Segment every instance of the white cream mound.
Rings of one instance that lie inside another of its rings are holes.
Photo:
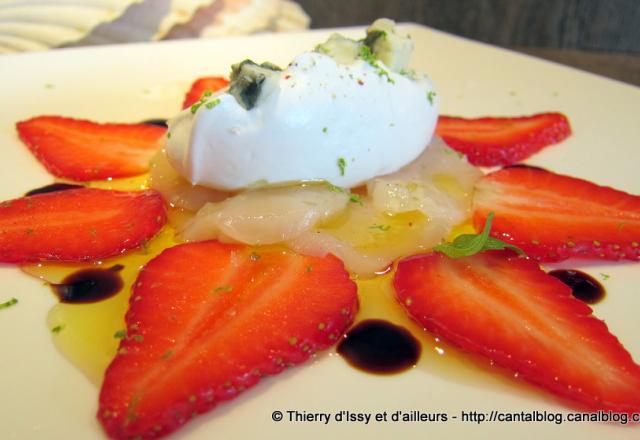
[[[194,184],[225,190],[239,190],[260,182],[271,184],[294,181],[326,180],[338,186],[354,187],[376,176],[394,172],[417,157],[429,142],[437,121],[437,105],[428,101],[427,95],[433,86],[426,80],[419,82],[392,72],[382,76],[369,64],[361,60],[348,65],[339,64],[331,57],[322,53],[308,52],[297,57],[287,69],[265,80],[264,88],[254,108],[246,110],[228,93],[215,94],[209,102],[220,102],[210,109],[204,103],[194,114],[188,109],[172,120],[169,127],[171,136],[167,144],[167,153],[175,169]]]
[[[230,89],[207,97],[169,121],[169,136],[166,149],[169,160],[175,170],[193,184],[228,191],[237,191],[259,184],[266,185],[310,181],[327,181],[335,185],[348,188],[360,185],[374,177],[394,172],[414,160],[430,142],[438,118],[438,100],[432,84],[426,77],[404,69],[413,46],[409,38],[396,34],[393,26],[383,19],[377,27],[370,28],[367,38],[373,39],[369,44],[334,36],[316,50],[298,55],[284,71],[268,63],[258,65],[248,60],[233,66]],[[387,66],[383,60],[387,60],[397,71]]]

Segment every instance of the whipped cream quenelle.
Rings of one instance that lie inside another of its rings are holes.
[[[274,184],[299,181],[325,180],[340,187],[354,187],[374,177],[394,172],[417,158],[430,142],[438,117],[438,99],[431,82],[425,76],[406,69],[413,46],[409,37],[400,34],[390,20],[382,19],[373,23],[363,41],[356,41],[335,35],[312,51],[298,55],[284,71],[269,63],[258,65],[248,60],[233,66],[229,89],[202,98],[200,102],[170,120],[166,152],[172,166],[191,183],[222,190],[238,190],[261,184]]]

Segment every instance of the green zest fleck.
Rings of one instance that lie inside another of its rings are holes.
[[[328,128],[327,127],[323,127],[322,132],[326,134],[328,132]]]
[[[361,59],[362,59],[374,68],[379,76],[386,76],[388,82],[394,84],[395,82],[389,75],[389,73],[379,65],[376,57],[370,47],[366,45],[362,45],[360,48],[359,55]]]
[[[361,205],[363,204],[361,198],[361,196],[357,194],[350,193],[349,198],[350,202],[357,203]]]
[[[115,332],[113,337],[117,339],[123,339],[127,337],[127,334],[125,330],[119,330]]]
[[[216,288],[213,289],[212,293],[229,292],[230,292],[233,290],[233,286],[231,285],[223,285],[225,286],[220,286]]]
[[[370,47],[366,45],[362,45],[360,48],[359,57],[368,63],[373,67],[379,68],[379,66],[377,62],[377,59],[374,54]]]
[[[318,44],[314,49],[314,51],[324,54],[329,54],[329,49],[323,44]]]
[[[3,309],[8,308],[18,303],[18,300],[15,298],[11,298],[11,299],[3,303],[0,303],[0,309]]]
[[[207,109],[211,109],[220,104],[220,99],[217,99],[217,98],[213,100],[206,103],[205,105]]]
[[[200,98],[198,102],[194,103],[190,108],[190,113],[195,114],[202,105],[205,105],[208,109],[212,109],[220,103],[220,99],[215,99],[211,101],[207,102],[207,98],[212,95],[212,91],[205,91]]]
[[[171,135],[172,135],[170,131],[167,131],[167,139],[171,139]]]
[[[363,204],[360,195],[351,193],[345,189],[341,187],[332,184],[328,182],[326,182],[330,190],[334,192],[343,193],[348,195],[351,202],[360,204],[361,205]]]
[[[427,98],[431,106],[432,105],[434,104],[434,100],[436,96],[436,92],[432,91],[428,91],[430,92],[427,92]]]
[[[397,72],[401,75],[409,78],[415,80],[417,77],[416,71],[412,69],[408,69],[402,68]]]
[[[200,107],[202,106],[203,102],[204,101],[198,101],[197,103],[193,104],[190,108],[190,112],[193,114],[195,114]]]
[[[376,224],[371,226],[370,225],[369,229],[376,229],[385,232],[389,230],[391,226],[390,225],[382,224]]]
[[[167,360],[171,358],[175,354],[174,350],[170,349],[169,349],[161,355],[161,360]]]
[[[345,174],[346,165],[347,165],[346,161],[344,157],[339,157],[337,161],[338,169],[339,167],[340,176],[344,176]]]
[[[482,233],[478,234],[463,234],[456,237],[452,243],[444,243],[434,247],[434,251],[440,252],[451,258],[458,258],[475,255],[477,253],[487,250],[497,250],[510,249],[521,255],[525,255],[524,251],[517,247],[506,243],[489,235],[494,215],[492,211],[487,217]]]
[[[600,273],[600,275],[603,281],[605,281],[609,279],[610,277],[610,275],[604,273]]]
[[[126,415],[125,426],[130,423],[134,422],[138,417],[136,411],[142,397],[142,393],[138,391],[132,398],[128,406],[126,411]]]
[[[56,334],[60,333],[65,327],[65,325],[57,325],[54,327],[50,329],[51,333]]]

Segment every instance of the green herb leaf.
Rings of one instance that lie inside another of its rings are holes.
[[[369,229],[377,229],[384,232],[388,231],[391,227],[390,225],[382,224],[375,224],[371,226],[370,225]]]
[[[8,308],[18,303],[18,301],[16,298],[12,298],[6,302],[0,303],[0,309]]]
[[[114,333],[114,338],[119,339],[123,339],[127,337],[127,334],[125,330],[119,330]]]
[[[494,215],[492,211],[487,217],[483,230],[480,234],[463,234],[455,238],[452,243],[444,243],[434,247],[434,251],[440,252],[451,258],[459,258],[473,255],[486,250],[497,250],[510,249],[521,255],[525,255],[524,251],[517,247],[504,242],[489,235]]]

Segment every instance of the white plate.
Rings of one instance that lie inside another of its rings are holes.
[[[369,438],[460,438],[464,436],[493,438],[553,438],[608,439],[637,437],[638,429],[591,423],[465,423],[451,418],[463,411],[569,411],[549,396],[489,372],[474,373],[473,365],[445,373],[436,367],[436,352],[423,352],[424,362],[408,373],[385,377],[364,374],[351,368],[337,356],[321,355],[313,362],[263,382],[239,398],[194,421],[178,433],[175,438]],[[16,121],[43,114],[58,114],[104,121],[134,121],[171,115],[177,110],[192,79],[206,74],[227,74],[229,64],[245,58],[286,64],[291,57],[329,36],[330,31],[296,34],[73,49],[2,57],[0,73],[0,199],[10,199],[53,180],[20,143],[13,128]],[[515,115],[558,110],[569,116],[575,133],[570,139],[535,156],[531,163],[639,194],[640,181],[638,177],[640,126],[637,115],[640,89],[553,64],[447,35],[424,27],[406,25],[416,44],[415,69],[428,72],[439,88],[443,113],[463,115]],[[0,312],[0,411],[3,438],[87,439],[103,437],[95,416],[98,391],[54,349],[45,321],[46,314],[55,301],[48,288],[11,267],[0,267],[0,301],[16,296],[20,304]],[[583,267],[592,274],[607,273],[607,298],[595,307],[595,313],[605,321],[636,359],[640,361],[640,299],[637,288],[640,278],[639,265],[629,264],[591,264]],[[274,410],[389,412],[408,410],[449,413],[447,423],[389,422],[321,424],[270,420]],[[345,32],[360,38],[362,30],[350,29]],[[579,262],[569,262],[565,267],[580,267]]]

